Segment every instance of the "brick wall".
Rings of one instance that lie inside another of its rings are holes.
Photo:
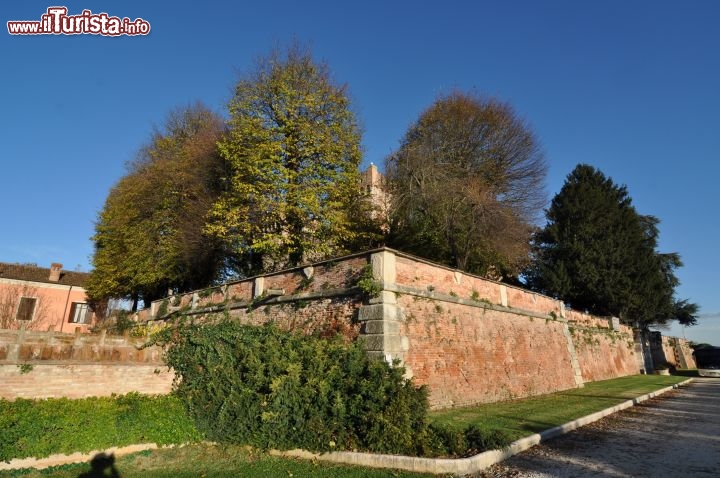
[[[429,386],[431,406],[435,408],[468,405],[480,402],[490,402],[552,392],[576,386],[567,340],[562,331],[564,324],[557,321],[521,316],[515,314],[465,305],[420,298],[402,294],[397,300],[405,315],[404,332],[410,342],[405,361],[416,381]]]
[[[680,338],[662,336],[661,332],[651,332],[649,335],[649,343],[654,363],[666,363],[673,367],[682,368],[696,368],[696,364],[692,355],[692,351],[687,340]]]
[[[634,339],[633,331],[612,319],[596,317],[568,309],[559,301],[512,286],[487,280],[385,248],[256,277],[154,302],[150,312],[156,319],[188,315],[199,317],[220,313],[252,325],[273,321],[283,327],[308,333],[341,333],[349,340],[361,340],[370,355],[390,361],[400,360],[417,383],[429,386],[431,407],[442,408],[542,394],[580,386],[585,382],[639,373],[645,367],[644,350]],[[47,384],[46,389],[65,394],[123,393],[132,389],[152,393],[169,390],[172,378],[162,365],[160,349],[139,350],[128,339],[94,336],[37,334],[26,333],[21,343],[10,344],[0,336],[0,378],[24,393],[42,395],[41,384]],[[358,287],[358,280],[369,270],[382,291],[373,298],[366,297]],[[30,361],[36,366],[24,375],[18,364]]]
[[[145,340],[118,336],[109,336],[104,333],[93,335],[80,333],[70,334],[55,332],[41,332],[0,330],[0,399],[65,397],[74,398],[128,393],[133,391],[148,394],[169,393],[174,375],[164,364],[161,351],[158,347],[139,348]]]
[[[139,363],[76,363],[72,364],[62,363],[42,363],[32,363],[31,369],[23,369],[17,364],[0,364],[0,397],[5,399],[26,398],[36,399],[65,397],[70,398],[81,398],[93,396],[108,396],[112,394],[125,394],[131,392],[138,392],[148,394],[166,394],[171,391],[174,374],[164,366]]]
[[[159,319],[165,312],[169,318],[181,315],[201,317],[225,313],[244,323],[258,325],[272,321],[281,327],[308,333],[332,334],[339,332],[349,340],[357,339],[361,326],[357,320],[358,310],[363,304],[362,294],[355,286],[363,271],[369,265],[369,254],[357,254],[335,261],[327,261],[310,266],[287,270],[234,282],[208,289],[170,297],[153,303],[151,309]]]
[[[349,340],[362,340],[369,355],[391,361],[399,359],[416,383],[429,385],[431,407],[438,408],[466,405],[546,393],[581,386],[586,382],[636,374],[648,368],[645,349],[634,338],[634,331],[611,318],[596,317],[566,308],[560,301],[512,286],[492,281],[385,248],[320,263],[256,277],[159,301],[153,304],[153,312],[197,315],[224,313],[246,323],[257,324],[273,321],[288,329],[325,333],[340,332]],[[357,287],[358,280],[369,265],[382,291],[375,298],[367,299]]]
[[[403,316],[402,332],[407,343],[406,349],[398,352],[416,381],[429,385],[431,407],[441,408],[542,394],[580,386],[585,382],[600,380],[639,373],[640,368],[632,330],[611,319],[596,317],[566,309],[562,302],[519,288],[488,280],[395,252],[395,276],[388,275],[392,283],[385,286],[396,293],[395,300]]]
[[[584,382],[589,382],[637,374],[640,368],[636,354],[636,349],[632,332],[629,328],[622,326],[621,330],[615,331],[606,327],[599,327],[595,328],[578,326],[570,322],[569,328]]]

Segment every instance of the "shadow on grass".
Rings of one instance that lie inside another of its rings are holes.
[[[87,472],[79,474],[77,478],[104,478],[102,477],[120,478],[120,474],[115,466],[115,458],[114,454],[98,453],[100,454],[95,455],[90,462],[91,470]]]
[[[699,377],[698,371],[696,370],[682,369],[683,370],[678,369],[672,374],[676,376],[693,377]]]

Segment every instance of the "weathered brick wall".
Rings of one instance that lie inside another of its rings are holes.
[[[327,336],[340,333],[349,340],[353,340],[358,337],[360,330],[360,325],[356,320],[358,308],[363,304],[361,298],[357,296],[325,298],[314,300],[301,299],[291,302],[282,302],[258,306],[248,312],[247,309],[242,308],[230,311],[230,316],[236,318],[245,324],[260,325],[271,321],[283,329],[300,331],[306,334],[318,333]]]
[[[622,330],[616,331],[609,328],[574,326],[570,323],[569,327],[584,382],[589,382],[637,374],[639,369],[632,332],[629,328],[622,326]]]
[[[33,363],[25,369],[16,364],[0,364],[0,398],[12,400],[18,398],[38,399],[43,398],[79,398],[136,392],[147,394],[166,394],[171,391],[174,375],[166,366],[136,363],[127,364],[117,363],[76,363],[72,364],[58,363]]]
[[[673,348],[675,352],[674,363],[678,368],[686,368],[693,369],[697,367],[693,354],[693,351],[688,340],[683,338],[669,337],[663,337],[663,340],[668,342],[668,346],[674,344]]]
[[[580,386],[586,382],[634,374],[644,367],[643,350],[633,339],[633,331],[612,319],[596,317],[566,308],[561,302],[523,289],[477,277],[388,249],[382,249],[235,282],[154,302],[149,317],[187,315],[200,319],[209,315],[224,314],[249,324],[261,324],[272,321],[284,328],[322,334],[340,333],[349,340],[362,340],[369,355],[388,360],[401,359],[416,383],[428,385],[433,408],[460,406],[547,393]],[[125,392],[163,393],[170,390],[172,375],[162,363],[162,350],[155,348],[140,350],[132,339],[119,337],[25,332],[23,338],[0,331],[0,396],[84,396]],[[370,271],[383,291],[370,300],[358,287],[358,280]],[[661,353],[670,357],[671,341],[662,340]],[[688,355],[683,347],[675,347],[672,357]],[[18,367],[25,363],[33,365],[32,369]]]
[[[429,385],[431,405],[436,408],[494,401],[546,393],[575,387],[585,382],[612,378],[639,373],[640,369],[633,340],[632,330],[607,318],[594,317],[577,311],[567,310],[561,302],[529,291],[477,277],[398,253],[395,260],[397,303],[404,315],[404,332],[408,345],[402,357],[417,382]]]
[[[436,408],[466,405],[546,393],[581,386],[585,382],[639,373],[644,366],[642,349],[635,346],[632,330],[612,319],[596,317],[566,308],[560,301],[515,287],[481,278],[388,249],[381,249],[308,266],[252,278],[154,303],[152,309],[199,316],[209,314],[226,313],[246,323],[257,324],[273,321],[283,327],[305,332],[342,333],[348,340],[361,339],[370,355],[388,360],[400,359],[417,383],[429,385],[431,405]],[[357,288],[358,280],[368,266],[383,291],[369,301]]]
[[[406,256],[398,254],[396,261],[396,283],[423,290],[428,290],[461,298],[487,302],[491,304],[501,305],[546,314],[552,312],[559,317],[561,303],[548,297],[512,286],[484,279],[455,270]]]
[[[294,303],[296,309],[306,308],[308,304],[339,296],[358,296],[357,292],[352,291],[364,269],[368,265],[370,253],[353,255],[334,261],[327,261],[311,266],[287,270],[233,282],[220,286],[170,297],[166,299],[153,302],[151,309],[151,316],[163,316],[162,309],[170,313],[175,312],[184,314],[201,313],[205,309],[214,307],[215,311],[226,310],[242,315],[236,310],[245,309],[249,306],[254,309],[269,307],[268,311],[273,310],[278,311],[282,310],[273,306]],[[311,309],[322,314],[322,309],[313,305]],[[281,318],[289,314],[278,312]],[[275,296],[273,291],[281,291]]]
[[[7,330],[0,330],[0,361],[19,363],[42,361],[112,362],[162,364],[162,350],[157,347],[141,348],[146,339],[107,335],[103,332],[99,334],[88,334],[78,333],[72,334],[56,332],[43,332]]]
[[[405,361],[416,381],[429,386],[431,407],[442,408],[496,401],[553,392],[576,387],[567,340],[562,331],[564,324],[554,320],[546,320],[464,305],[420,298],[408,295],[400,295],[397,300],[405,315],[404,334],[409,338],[409,348],[405,356]]]
[[[141,339],[100,334],[94,335],[77,333],[41,332],[0,330],[0,399],[66,397],[75,398],[127,393],[132,391],[151,394],[170,392],[174,374],[168,370],[162,359],[162,350],[156,347],[140,348],[145,340]]]
[[[308,334],[317,333],[328,335],[339,332],[351,341],[358,337],[361,325],[357,321],[358,310],[363,304],[363,296],[355,286],[369,262],[369,253],[350,256],[336,261],[327,261],[310,266],[277,272],[230,283],[225,285],[172,297],[153,303],[152,310],[157,313],[163,309],[171,313],[201,317],[226,313],[244,323],[256,325],[272,322],[283,328],[301,331]]]
[[[678,368],[695,368],[696,366],[689,343],[686,339],[662,336],[660,332],[651,332],[649,337],[651,353],[656,364],[665,363]]]

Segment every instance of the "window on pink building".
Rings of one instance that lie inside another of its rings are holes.
[[[17,311],[16,316],[16,320],[30,321],[33,319],[37,302],[37,298],[25,297],[21,297],[19,302]]]
[[[85,324],[90,323],[91,319],[92,313],[87,303],[73,302],[70,313],[69,322],[72,323],[76,323]]]

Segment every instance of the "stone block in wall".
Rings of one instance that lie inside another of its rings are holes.
[[[383,334],[400,335],[400,321],[376,320],[370,320],[364,322],[360,330],[361,334]]]
[[[371,255],[371,265],[373,273],[373,277],[385,284],[394,284],[396,281],[396,257],[394,252],[386,250],[381,251]]]
[[[401,308],[396,304],[379,303],[360,306],[358,313],[358,318],[361,324],[361,334],[359,338],[368,352],[373,352],[372,356],[392,362],[396,359],[402,361],[409,347],[409,343],[407,337],[402,336],[400,324],[403,316]]]
[[[262,277],[257,277],[254,279],[253,288],[253,298],[257,298],[263,295],[265,287],[265,278],[261,276]]]

